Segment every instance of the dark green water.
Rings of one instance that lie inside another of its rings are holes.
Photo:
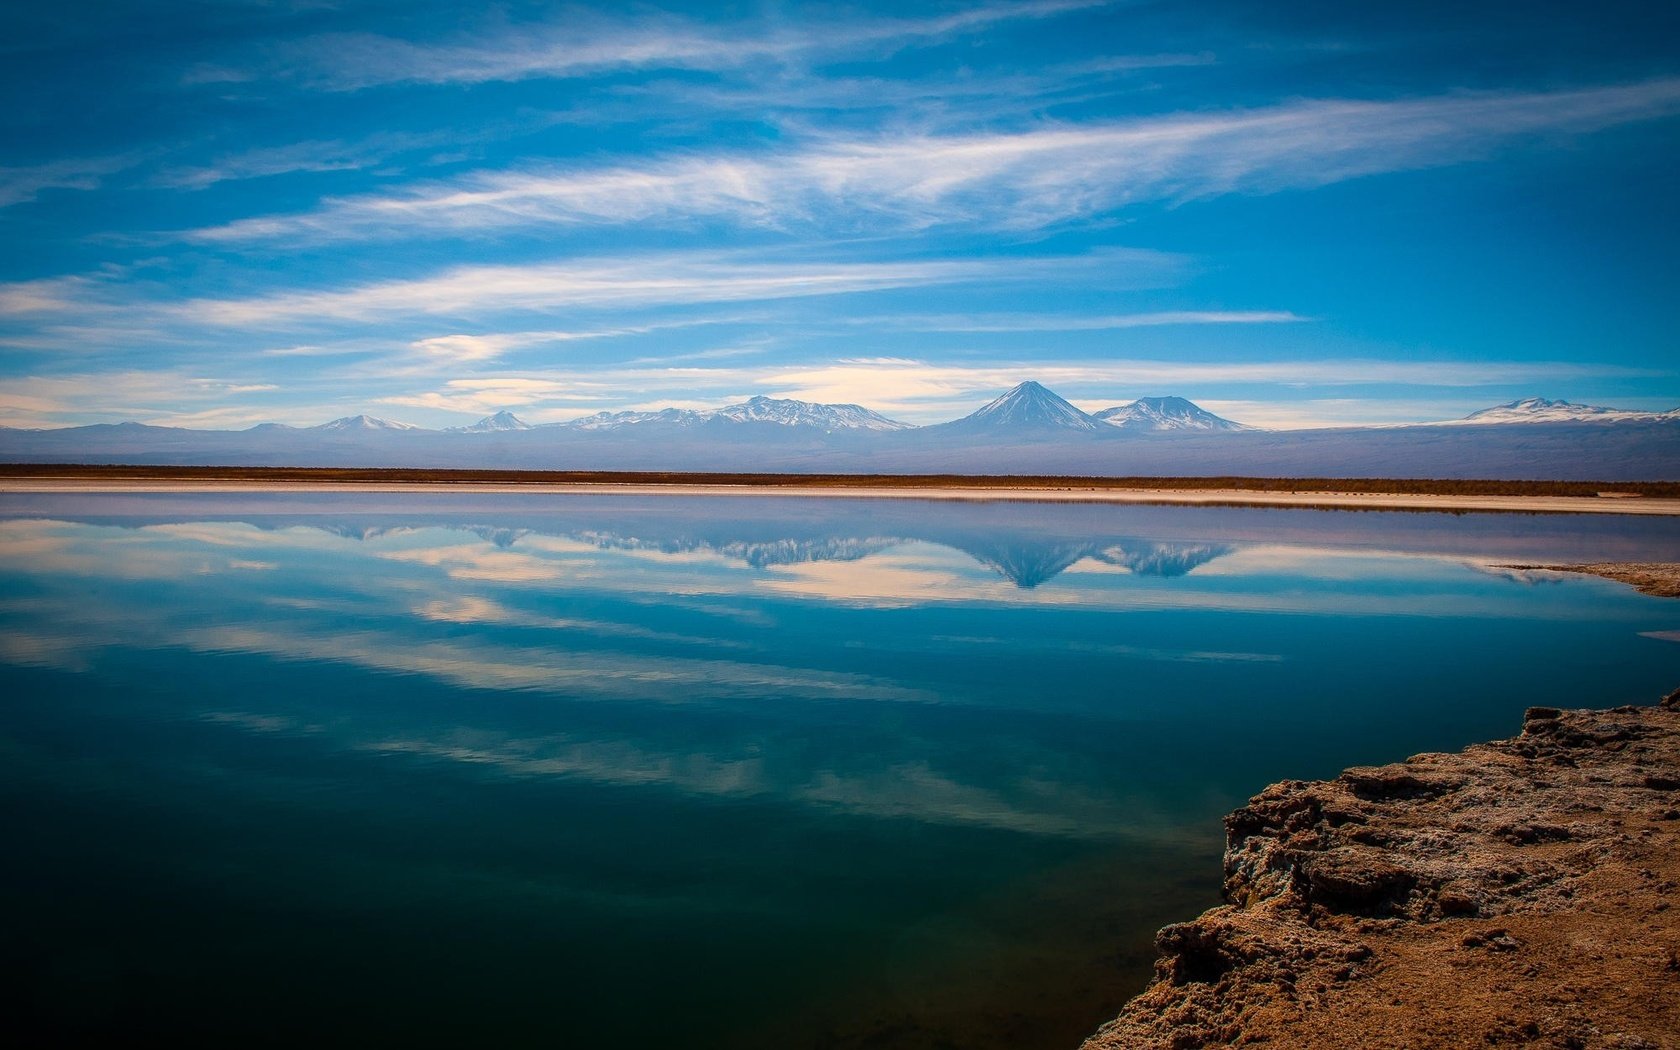
[[[1070,1047],[1143,984],[1155,927],[1217,903],[1222,814],[1266,784],[1514,733],[1524,706],[1642,703],[1680,683],[1680,606],[1595,579],[1527,577],[1489,568],[1500,561],[1680,559],[1680,523],[1661,519],[806,500],[301,494],[264,496],[0,496],[0,897],[0,980],[11,1031],[48,1045],[77,1034],[130,1043],[788,1047]]]

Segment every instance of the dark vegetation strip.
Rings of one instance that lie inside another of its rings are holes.
[[[0,464],[0,477],[18,479],[288,482],[361,484],[386,483],[477,485],[719,485],[753,487],[884,488],[998,488],[1064,490],[1228,490],[1293,493],[1350,493],[1485,496],[1628,496],[1680,498],[1680,482],[1624,482],[1452,479],[1204,477],[1100,477],[1061,475],[694,473],[647,471],[561,471],[470,469],[26,464]]]

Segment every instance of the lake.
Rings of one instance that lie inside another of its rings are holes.
[[[0,959],[13,1029],[125,1042],[599,1046],[1071,1048],[1147,981],[1155,928],[1219,903],[1222,815],[1268,784],[1516,733],[1524,707],[1646,703],[1680,683],[1680,606],[1603,580],[1497,569],[1498,562],[1680,559],[1680,519],[730,497],[422,493],[61,494],[0,496],[0,806],[8,843]]]

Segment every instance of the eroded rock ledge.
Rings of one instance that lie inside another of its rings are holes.
[[[1493,567],[1520,570],[1537,570],[1594,575],[1628,584],[1643,593],[1661,597],[1680,597],[1680,563],[1666,562],[1602,562],[1579,564],[1502,564]]]
[[[1225,905],[1159,932],[1156,976],[1148,988],[1084,1045],[1086,1050],[1206,1047],[1263,1043],[1287,1048],[1534,1046],[1569,1048],[1680,1048],[1680,695],[1679,689],[1656,707],[1571,711],[1532,707],[1519,736],[1449,754],[1425,754],[1390,766],[1349,769],[1335,781],[1276,783],[1226,818]]]

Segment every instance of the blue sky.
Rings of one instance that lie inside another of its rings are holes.
[[[51,426],[123,420],[217,428],[371,413],[428,425],[456,425],[505,407],[538,422],[621,408],[720,405],[756,394],[858,403],[918,423],[952,418],[1029,377],[1092,409],[1147,395],[1180,394],[1249,423],[1290,426],[1440,419],[1530,394],[1650,410],[1680,405],[1680,201],[1680,6],[1656,3],[1021,2],[911,5],[470,5],[348,0],[153,0],[6,6],[0,24],[0,425]]]

